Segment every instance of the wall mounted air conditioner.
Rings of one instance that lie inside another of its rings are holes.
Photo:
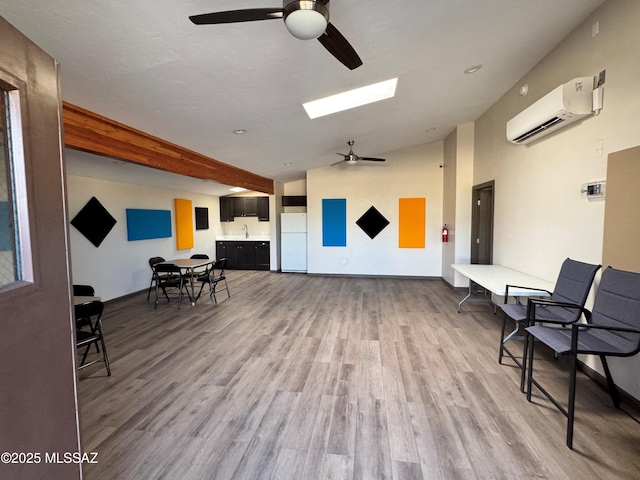
[[[559,86],[507,122],[506,127],[506,134],[509,141],[518,144],[527,144],[593,113],[594,77],[579,77]]]

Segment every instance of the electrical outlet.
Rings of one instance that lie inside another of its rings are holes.
[[[597,141],[596,139],[595,153],[595,157],[599,158],[603,157],[604,147],[604,140],[602,139],[598,139]]]
[[[594,37],[598,35],[599,33],[599,21],[597,21],[592,24],[592,37]]]

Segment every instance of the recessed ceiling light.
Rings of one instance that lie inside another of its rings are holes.
[[[233,130],[234,135],[235,134],[239,134],[238,135],[246,133],[246,131],[247,130],[241,128]]]
[[[338,112],[353,108],[386,99],[394,96],[398,78],[389,80],[370,85],[302,104],[311,120],[312,119]]]
[[[424,131],[427,133],[430,133],[438,129],[434,127],[432,128],[430,128]]]
[[[246,190],[246,188],[238,187],[235,187],[228,189],[233,192],[241,192]]]
[[[283,165],[285,166],[290,166],[294,164],[292,162],[288,162]]]
[[[470,67],[465,70],[464,71],[465,74],[471,74],[476,72],[482,68],[483,66],[482,64],[478,64]]]

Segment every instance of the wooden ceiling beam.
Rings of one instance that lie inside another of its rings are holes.
[[[272,179],[266,178],[224,163],[171,143],[69,103],[63,102],[64,143],[67,147],[99,155],[122,160],[190,177],[215,181],[226,185],[242,187],[251,190],[270,194],[274,194],[274,183]]]

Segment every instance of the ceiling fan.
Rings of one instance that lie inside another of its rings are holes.
[[[352,147],[354,144],[354,140],[350,140],[347,142],[350,147],[349,153],[347,154],[339,153],[335,153],[344,157],[344,159],[331,165],[331,166],[343,163],[345,163],[348,165],[354,165],[358,163],[358,161],[370,161],[383,162],[387,160],[382,158],[368,157],[361,157],[353,153]]]
[[[244,22],[283,18],[286,28],[294,37],[305,40],[317,38],[324,47],[337,59],[347,67],[352,70],[362,65],[362,61],[351,45],[329,21],[329,0],[283,0],[283,8],[262,8],[234,10],[195,15],[188,17],[195,25],[203,25]]]

